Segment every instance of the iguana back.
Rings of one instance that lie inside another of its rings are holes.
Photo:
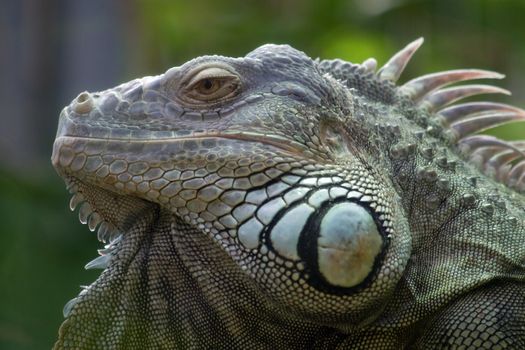
[[[374,58],[357,65],[340,60],[314,60],[287,45],[263,45],[242,58],[207,56],[197,58],[158,76],[140,78],[99,93],[82,92],[61,114],[51,161],[72,194],[71,210],[80,205],[79,216],[107,245],[86,268],[103,268],[100,277],[66,305],[56,349],[256,348],[433,349],[525,348],[525,234],[524,230],[525,142],[509,142],[478,133],[502,123],[524,120],[525,111],[512,106],[489,102],[457,102],[477,94],[508,92],[500,88],[478,84],[445,87],[459,81],[502,78],[501,74],[480,70],[455,70],[426,75],[400,86],[394,85],[423,39],[419,39],[404,48],[377,71]]]

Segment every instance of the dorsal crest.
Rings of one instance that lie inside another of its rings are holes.
[[[480,101],[460,103],[465,98],[483,94],[501,94],[510,95],[509,91],[496,86],[480,84],[468,84],[449,86],[456,83],[482,79],[503,79],[504,75],[491,71],[475,69],[459,69],[432,73],[415,78],[402,85],[395,85],[411,58],[424,41],[420,37],[392,56],[385,65],[376,71],[376,60],[372,58],[364,61],[361,65],[338,60],[326,60],[319,62],[320,69],[329,73],[349,87],[356,88],[359,92],[361,83],[367,85],[367,97],[387,103],[394,103],[400,96],[413,102],[415,106],[430,115],[440,118],[448,137],[459,149],[464,154],[487,175],[520,192],[525,191],[525,141],[507,141],[479,133],[510,122],[525,121],[525,111],[516,107],[500,103]]]

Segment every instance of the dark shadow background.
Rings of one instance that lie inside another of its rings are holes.
[[[338,57],[358,63],[373,55],[382,64],[397,50],[420,35],[427,39],[402,79],[437,70],[472,67],[490,69],[507,74],[507,79],[498,84],[513,91],[512,98],[490,98],[525,106],[525,0],[392,0],[258,1],[236,0],[223,1],[99,0],[82,1],[64,0],[0,0],[0,349],[47,349],[52,346],[62,319],[62,306],[79,292],[79,285],[91,283],[99,273],[83,270],[82,266],[96,256],[96,249],[101,247],[94,236],[68,209],[68,196],[61,181],[56,175],[49,161],[58,115],[62,107],[82,91],[104,89],[139,76],[155,75],[198,55],[213,53],[240,57],[264,42],[287,43],[315,57],[331,58]],[[522,123],[497,129],[498,135],[510,139],[524,138],[525,127]]]

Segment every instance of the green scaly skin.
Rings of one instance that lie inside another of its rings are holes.
[[[313,60],[289,46],[265,45],[240,58],[205,55],[157,76],[138,79],[106,91],[80,94],[61,114],[51,161],[73,194],[71,208],[81,204],[79,218],[109,244],[87,268],[103,268],[100,277],[67,305],[55,349],[307,349],[471,349],[525,348],[525,199],[521,193],[485,175],[459,151],[464,129],[445,126],[438,108],[432,109],[431,88],[423,96],[417,84],[393,85],[409,57],[376,73],[373,59],[358,66],[338,60]]]

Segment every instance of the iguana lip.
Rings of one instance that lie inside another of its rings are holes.
[[[316,154],[314,150],[299,142],[279,135],[240,131],[233,131],[227,130],[225,131],[214,131],[169,137],[136,139],[128,138],[107,138],[71,135],[62,135],[55,140],[55,144],[67,143],[69,141],[77,141],[84,140],[105,142],[136,143],[152,144],[159,143],[171,143],[195,140],[196,141],[202,141],[208,139],[226,139],[260,143],[272,146],[293,156],[306,157],[320,160],[322,158],[320,154]],[[54,152],[52,158],[54,163],[56,158],[60,155]]]

